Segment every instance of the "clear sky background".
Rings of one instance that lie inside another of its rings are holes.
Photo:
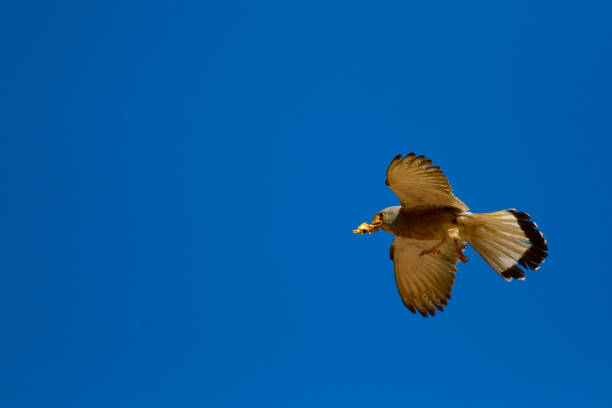
[[[361,2],[357,1],[45,2],[4,3],[0,12],[2,133],[0,153],[2,200],[0,315],[0,405],[7,407],[372,407],[611,406],[612,348],[610,169],[612,93],[612,4],[607,1]],[[359,238],[350,230],[398,200],[384,185],[386,166],[397,153],[425,154],[444,170],[460,198],[478,213],[513,207],[531,214],[549,241],[550,255],[540,271],[528,272],[526,281],[506,283],[470,249],[468,263],[460,266],[451,301],[445,312],[427,320],[407,311],[397,294],[388,249],[393,237],[383,232]]]

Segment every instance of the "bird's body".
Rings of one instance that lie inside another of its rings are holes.
[[[448,230],[456,226],[457,217],[460,212],[453,208],[438,208],[418,210],[402,210],[402,206],[395,206],[383,210],[389,217],[389,223],[383,222],[382,229],[396,236],[422,240],[441,240],[445,237]]]
[[[435,314],[436,309],[442,311],[448,300],[454,282],[457,262],[468,262],[463,253],[466,243],[470,244],[497,273],[508,281],[525,278],[525,272],[519,266],[528,269],[537,269],[547,255],[548,248],[542,235],[527,214],[511,209],[481,214],[473,214],[465,204],[454,195],[448,182],[442,172],[423,156],[417,156],[412,153],[405,157],[397,156],[389,165],[386,184],[400,197],[401,206],[388,207],[376,214],[371,224],[363,223],[354,232],[359,234],[370,233],[382,229],[396,236],[390,250],[390,257],[394,261],[396,281],[402,300],[408,309],[414,312],[418,311],[424,316]]]

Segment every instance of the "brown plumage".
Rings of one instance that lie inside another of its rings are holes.
[[[451,187],[441,170],[424,157],[412,153],[404,157],[396,156],[388,167],[386,183],[399,198],[401,205],[387,208],[377,213],[371,224],[363,223],[353,232],[361,234],[374,232],[381,228],[396,236],[390,250],[390,256],[394,263],[396,280],[399,293],[405,306],[414,313],[419,312],[424,316],[435,315],[436,310],[442,311],[450,299],[451,291],[454,282],[457,262],[467,262],[463,254],[466,243],[470,244],[496,272],[506,280],[525,279],[525,269],[537,269],[546,257],[548,248],[545,240],[528,214],[511,209],[482,214],[469,213],[467,206],[454,195]]]

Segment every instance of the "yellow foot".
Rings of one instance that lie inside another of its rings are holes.
[[[441,254],[440,253],[440,249],[444,244],[447,240],[449,238],[445,238],[433,247],[429,249],[425,250],[423,250],[420,254],[420,256],[431,253],[435,255]]]
[[[440,249],[436,247],[431,248],[426,250],[424,250],[420,253],[420,257],[421,256],[428,254],[432,254],[436,255],[440,254]]]
[[[464,243],[460,245],[458,241],[456,239],[455,241],[455,246],[456,252],[460,261],[464,263],[465,263],[468,261],[467,257],[463,255],[463,251],[466,247],[466,244]]]

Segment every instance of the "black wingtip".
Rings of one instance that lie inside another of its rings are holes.
[[[401,160],[408,162],[411,162],[417,158],[416,154],[414,152],[412,152],[408,154]]]

